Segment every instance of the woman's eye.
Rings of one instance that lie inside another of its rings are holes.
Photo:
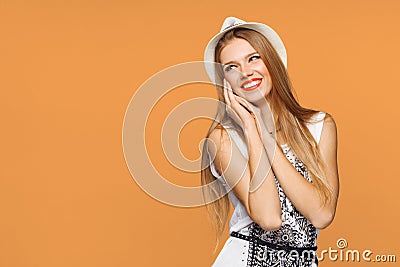
[[[226,71],[224,72],[227,72],[231,70],[231,69],[235,67],[234,65],[230,65],[226,66],[224,70]]]
[[[249,60],[250,61],[257,60],[255,59],[259,59],[262,58],[258,55],[254,55],[250,57]]]

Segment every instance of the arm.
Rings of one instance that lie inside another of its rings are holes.
[[[334,197],[324,205],[322,203],[319,197],[317,189],[313,184],[309,182],[300,174],[296,170],[280,149],[276,149],[272,164],[272,167],[279,182],[282,188],[291,201],[298,210],[302,214],[317,228],[322,229],[327,227],[332,221],[335,215],[339,190],[339,179],[337,163],[337,131],[335,122],[331,116],[326,116],[324,120],[324,124],[318,148],[321,154],[322,159],[326,166],[326,178],[328,182],[333,189]],[[271,136],[266,136],[271,142]]]
[[[233,192],[245,207],[249,216],[264,229],[271,230],[279,228],[281,224],[281,207],[278,192],[272,170],[257,127],[256,119],[244,106],[250,107],[239,97],[234,95],[228,83],[224,79],[224,96],[228,109],[226,111],[231,118],[239,122],[246,136],[248,148],[248,160],[243,156],[237,147],[235,142],[231,142],[229,135],[225,130],[214,130],[209,136],[214,142],[216,149],[213,153],[216,167],[223,175]]]
[[[258,134],[254,131],[249,131],[247,135],[249,140],[249,161],[242,155],[235,143],[231,139],[228,133],[223,129],[215,129],[210,133],[209,138],[213,141],[214,145],[208,147],[211,155],[214,159],[215,166],[220,174],[221,172],[230,187],[231,187],[233,192],[238,198],[246,209],[249,216],[261,227],[266,230],[274,230],[279,228],[281,224],[281,207],[279,197],[272,170],[269,167],[267,155]],[[250,184],[252,180],[263,181],[255,191],[250,192]],[[266,162],[262,164],[258,164],[258,162]]]

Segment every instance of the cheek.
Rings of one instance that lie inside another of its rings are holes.
[[[225,77],[227,81],[230,85],[233,90],[236,94],[240,94],[240,85],[239,85],[237,80],[226,76],[227,77]]]
[[[264,75],[269,79],[267,80],[271,80],[271,77],[269,72],[268,69],[265,68],[264,71]]]
[[[258,72],[262,73],[262,75],[266,76],[270,76],[268,69],[264,63],[262,62],[261,62],[257,65],[256,69],[257,67]]]
[[[239,72],[235,70],[230,70],[230,71],[224,74],[226,80],[235,88],[240,87],[239,81],[240,83],[240,77],[241,77]]]

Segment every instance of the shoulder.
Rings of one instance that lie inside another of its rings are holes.
[[[246,157],[246,145],[243,140],[241,135],[238,130],[232,127],[223,127],[219,125],[209,133],[207,140],[207,145],[209,152],[213,152],[213,155],[218,155],[223,158],[232,156],[241,158]]]
[[[317,124],[323,122],[324,122],[325,117],[329,116],[330,115],[326,112],[322,111],[315,111],[307,121],[308,124]]]
[[[324,112],[325,113],[324,120],[323,124],[324,124],[323,130],[329,131],[333,131],[336,132],[337,130],[336,122],[335,121],[332,115],[328,113]]]
[[[232,137],[231,134],[235,132],[221,127],[217,127],[211,131],[207,139],[207,148],[213,163],[219,175],[222,175],[228,168],[235,169],[246,164],[247,160],[245,159],[236,143],[236,141],[232,141]]]
[[[324,123],[328,122],[329,123],[335,123],[333,116],[329,113],[324,111],[316,111],[318,112],[314,113],[310,120],[310,123],[313,123],[318,122],[323,120]]]
[[[332,128],[336,129],[335,124],[335,123],[332,116],[328,113],[323,111],[315,111],[309,119],[308,119],[306,124],[308,129],[314,138],[317,144],[319,143],[324,131],[327,131],[327,129],[332,130]]]
[[[324,127],[326,124],[327,128],[331,128],[332,127],[336,128],[336,124],[334,119],[332,115],[330,113],[323,111],[317,111],[311,118],[309,122],[309,123],[314,124],[316,124],[321,123]]]
[[[208,138],[212,140],[213,141],[228,141],[229,139],[229,135],[227,131],[224,127],[220,126],[215,127],[210,133]]]
[[[226,129],[220,125],[219,125],[215,128],[209,133],[207,145],[209,151],[213,152],[214,156],[218,151],[220,151],[226,146],[230,144],[230,138],[228,133]]]
[[[337,127],[336,122],[332,115],[328,113],[326,113],[323,121],[323,125],[321,134],[320,143],[321,146],[328,145],[333,146],[331,145],[336,146],[337,142]]]

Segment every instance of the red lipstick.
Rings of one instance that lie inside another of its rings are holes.
[[[263,78],[254,78],[246,81],[241,85],[241,89],[246,91],[250,91],[255,89],[259,87],[261,83],[262,79]]]

